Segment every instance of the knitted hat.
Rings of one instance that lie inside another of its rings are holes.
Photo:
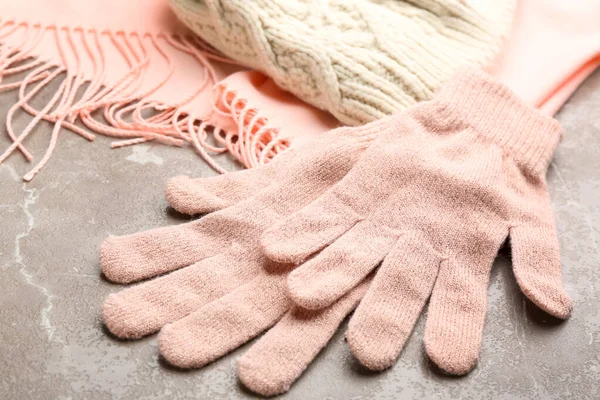
[[[260,70],[272,77],[277,84],[305,101],[330,112],[344,123],[354,125],[363,124],[432,97],[435,91],[463,64],[486,65],[499,51],[503,39],[509,31],[516,0],[326,0],[169,0],[179,18],[197,34],[228,56],[252,68]]]

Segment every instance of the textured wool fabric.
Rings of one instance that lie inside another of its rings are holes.
[[[500,50],[504,38],[510,29],[515,0],[491,1],[428,0],[424,1],[368,0],[262,0],[256,1],[234,0],[170,0],[173,9],[180,19],[198,35],[228,56],[247,66],[265,72],[279,85],[312,105],[330,112],[341,121],[350,125],[357,125],[377,119],[432,97],[436,90],[463,64],[487,65]]]
[[[562,134],[559,123],[525,104],[508,89],[482,72],[467,69],[460,72],[432,101],[410,109],[398,123],[397,129],[384,131],[342,180],[309,205],[271,227],[262,238],[263,250],[270,259],[280,263],[303,264],[288,275],[288,290],[293,301],[304,308],[317,310],[332,304],[360,282],[380,264],[379,270],[350,323],[347,339],[354,355],[367,367],[376,370],[388,368],[395,362],[425,304],[429,298],[425,345],[428,356],[442,369],[452,374],[464,374],[471,370],[478,359],[487,304],[487,287],[492,263],[504,241],[510,236],[515,276],[523,293],[540,308],[557,318],[568,318],[572,304],[563,287],[557,234],[545,177],[547,167]]]

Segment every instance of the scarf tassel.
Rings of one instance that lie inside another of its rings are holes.
[[[18,100],[9,110],[6,117],[6,132],[12,143],[0,156],[0,164],[17,151],[29,162],[33,161],[33,156],[23,143],[42,119],[53,124],[49,145],[40,161],[23,178],[28,182],[46,165],[56,147],[60,132],[64,128],[92,142],[97,134],[115,138],[111,148],[119,148],[146,142],[157,142],[179,147],[191,145],[212,168],[221,173],[227,172],[215,162],[210,153],[218,154],[228,151],[247,168],[267,163],[288,146],[287,141],[278,139],[278,131],[268,128],[266,118],[260,116],[257,110],[248,106],[247,99],[238,99],[233,91],[224,89],[217,84],[218,78],[212,62],[236,64],[193,35],[145,34],[89,30],[68,27],[46,26],[8,21],[0,22],[0,91],[18,91]],[[197,64],[200,80],[190,92],[170,103],[155,101],[156,95],[170,83],[178,69],[179,58],[172,55],[177,52],[185,54]],[[212,112],[226,113],[237,122],[238,130],[220,128],[192,112],[194,104],[204,90],[213,86]],[[21,109],[32,116],[31,122],[19,133],[15,132],[13,125],[14,114]],[[30,104],[35,97],[48,91],[52,92],[49,100],[39,109]],[[159,78],[149,72],[158,61],[163,67]],[[117,75],[112,68],[116,57],[123,66]],[[52,54],[45,54],[48,48],[53,48]]]

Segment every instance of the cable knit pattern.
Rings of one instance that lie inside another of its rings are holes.
[[[497,53],[511,23],[516,0],[503,1],[425,0],[416,1],[370,0],[169,0],[179,18],[197,34],[228,56],[252,68],[265,72],[280,86],[307,102],[330,112],[342,122],[351,125],[359,125],[408,107],[417,102],[430,99],[435,92],[462,64],[486,65]]]

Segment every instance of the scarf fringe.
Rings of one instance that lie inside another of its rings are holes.
[[[275,157],[288,149],[290,145],[289,139],[280,137],[280,132],[278,128],[270,126],[268,118],[261,114],[261,110],[251,104],[251,100],[241,95],[234,89],[228,88],[225,83],[219,83],[213,89],[213,113],[222,118],[233,121],[237,129],[227,129],[214,122],[212,131],[215,141],[223,147],[214,147],[207,143],[208,133],[206,129],[210,123],[205,121],[192,136],[194,145],[199,153],[207,149],[215,153],[229,152],[247,168],[251,168],[268,163]],[[212,160],[208,160],[210,166],[222,174],[226,172],[220,166],[211,164]]]
[[[214,127],[202,118],[184,110],[206,87],[217,83],[217,76],[209,60],[235,64],[196,36],[112,32],[22,23],[8,20],[0,23],[0,92],[18,90],[18,100],[9,110],[6,117],[6,132],[13,143],[0,155],[0,164],[17,150],[30,163],[34,158],[23,143],[42,119],[54,125],[46,152],[34,168],[22,178],[29,182],[47,163],[55,150],[60,131],[64,128],[90,141],[98,134],[116,138],[110,147],[117,148],[153,141],[175,146],[192,145],[203,159],[215,170],[221,173],[227,172],[218,165],[208,152],[217,154],[228,151],[247,168],[266,163],[289,146],[287,141],[278,138],[278,131],[267,126],[267,119],[259,115],[257,109],[249,107],[248,99],[240,99],[235,92],[219,84],[213,87],[213,111],[236,120],[237,130]],[[173,104],[167,104],[153,101],[149,98],[170,81],[177,67],[166,49],[183,52],[194,58],[204,75],[194,91]],[[107,81],[107,65],[113,61],[106,58],[107,44],[123,58],[129,70],[116,80]],[[156,54],[167,64],[167,72],[153,87],[141,89],[145,74],[156,60]],[[58,87],[43,107],[39,110],[30,104],[33,98],[56,80]],[[13,129],[13,116],[20,109],[34,117],[19,134]],[[52,40],[60,61],[42,55],[39,45],[44,40]],[[85,76],[81,68],[84,61],[93,68],[92,76]],[[25,77],[15,82],[3,83],[5,79],[19,74]],[[211,133],[218,146],[211,145],[208,140]],[[97,119],[99,113],[104,117],[104,122]],[[86,129],[76,125],[79,120]]]

